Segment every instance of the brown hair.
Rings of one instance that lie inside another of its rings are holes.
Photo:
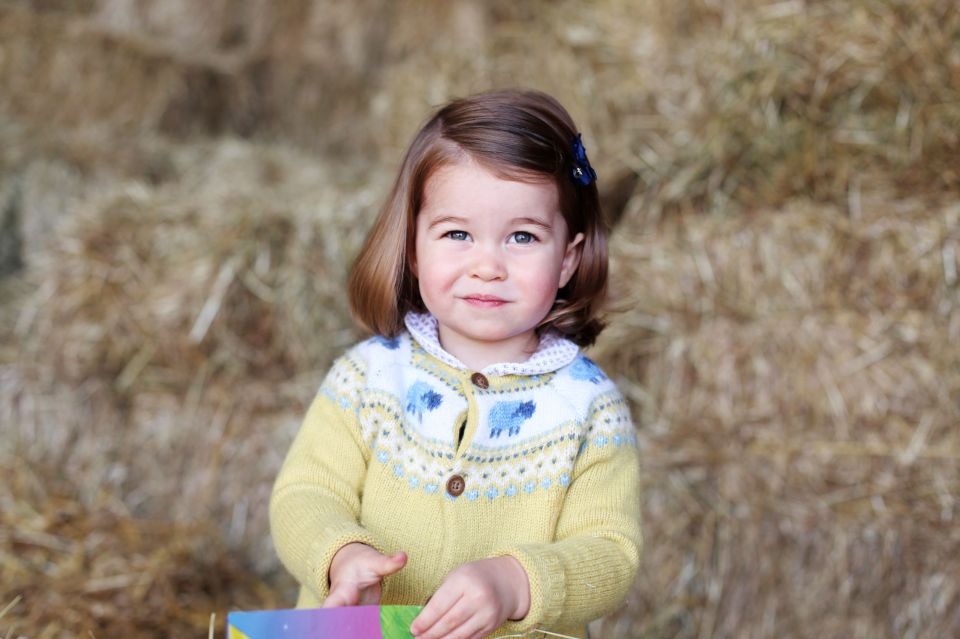
[[[528,182],[552,180],[558,188],[561,211],[572,239],[578,233],[584,233],[580,264],[569,282],[558,293],[556,304],[538,326],[538,331],[554,330],[582,346],[591,345],[604,326],[598,315],[607,290],[607,226],[602,213],[595,181],[585,186],[573,180],[573,140],[578,132],[568,112],[553,97],[538,91],[505,90],[475,95],[452,101],[434,114],[418,132],[404,158],[397,179],[351,270],[348,292],[351,309],[358,322],[376,335],[395,336],[402,330],[404,315],[409,311],[426,311],[408,258],[414,253],[416,218],[423,202],[426,181],[437,169],[468,156],[499,177]]]

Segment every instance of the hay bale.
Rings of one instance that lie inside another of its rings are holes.
[[[52,364],[66,381],[78,382],[92,377],[116,379],[139,352],[142,366],[117,383],[120,391],[143,374],[141,388],[186,389],[201,359],[213,361],[220,379],[258,378],[265,381],[289,378],[291,373],[322,365],[356,336],[343,328],[350,326],[343,288],[347,266],[366,229],[354,223],[375,196],[376,181],[356,185],[353,194],[343,182],[357,179],[303,156],[226,142],[189,148],[175,160],[177,178],[159,186],[130,183],[75,203],[76,212],[59,234],[56,248],[37,258],[36,278],[48,287],[24,310],[32,319],[26,330],[38,350],[39,361]],[[340,192],[329,185],[340,180]]]
[[[396,162],[417,127],[433,109],[453,98],[497,87],[524,87],[544,90],[554,95],[569,109],[584,130],[591,157],[602,174],[616,164],[613,157],[601,151],[609,140],[597,137],[594,132],[604,123],[609,96],[591,80],[598,65],[622,63],[626,52],[602,46],[608,24],[597,25],[594,21],[600,12],[585,4],[574,9],[583,16],[584,28],[571,25],[569,4],[551,3],[535,7],[514,2],[440,2],[421,0],[408,4],[406,10],[397,13],[386,37],[384,59],[389,61],[389,68],[381,71],[367,110],[382,163]],[[614,15],[628,21],[628,7],[609,6]],[[428,39],[423,37],[423,24],[437,25]]]
[[[188,396],[147,390],[119,400],[109,383],[94,379],[73,387],[56,380],[54,370],[22,363],[0,365],[0,417],[5,425],[5,439],[0,444],[0,471],[11,474],[19,463],[37,469],[38,474],[70,483],[73,497],[87,508],[94,508],[106,492],[134,516],[194,528],[197,532],[213,531],[235,557],[282,590],[283,580],[278,578],[278,564],[269,537],[266,506],[273,480],[323,372],[281,385],[239,383],[231,394],[212,389],[208,394],[200,384]]]
[[[786,216],[766,211],[726,217],[681,216],[666,224],[648,228],[631,219],[616,234],[610,267],[624,276],[619,280],[623,288],[614,292],[617,328],[633,330],[656,314],[659,324],[672,323],[679,329],[691,318],[729,316],[743,322],[773,316],[823,311],[883,312],[891,315],[902,312],[942,313],[954,299],[956,282],[956,230],[960,217],[957,205],[930,203],[921,198],[895,200],[887,188],[863,194],[851,215],[835,207],[807,201],[793,201]],[[643,286],[632,285],[633,277],[642,278]]]
[[[681,20],[679,8],[666,11],[655,31],[658,51],[649,57],[653,73],[644,73],[642,92],[621,91],[615,113],[630,123],[617,148],[641,176],[646,197],[636,202],[638,213],[653,219],[675,210],[722,212],[739,208],[778,207],[796,196],[841,204],[856,190],[860,174],[882,171],[901,197],[929,190],[958,192],[960,176],[954,160],[960,150],[958,91],[960,73],[960,15],[950,0],[901,1],[859,0],[855,2],[788,2],[765,5],[753,2],[687,3],[696,9]]]
[[[4,465],[5,480],[0,488],[0,563],[4,576],[0,589],[0,602],[15,604],[0,616],[0,626],[8,637],[42,630],[42,636],[147,637],[204,636],[212,611],[217,613],[221,633],[226,611],[240,607],[279,606],[279,596],[225,548],[217,530],[204,525],[178,526],[165,521],[136,519],[109,493],[103,493],[93,507],[77,500],[68,483],[54,482],[55,470],[38,466]]]
[[[23,120],[48,127],[108,127],[115,134],[150,130],[155,125],[171,95],[176,96],[185,65],[171,57],[87,28],[85,23],[57,14],[37,14],[16,6],[3,6],[0,10],[0,80],[5,88],[0,103],[5,110]]]
[[[601,339],[595,354],[611,369],[637,410],[645,469],[645,529],[649,547],[628,610],[603,622],[603,636],[954,636],[960,629],[960,535],[943,533],[958,528],[956,491],[960,483],[960,439],[954,427],[960,418],[960,289],[957,279],[960,206],[916,199],[895,201],[882,191],[865,193],[855,221],[836,210],[800,201],[782,211],[719,217],[676,216],[651,229],[635,220],[620,229],[612,247],[615,300],[624,309]]]
[[[60,230],[53,248],[38,255],[27,278],[35,287],[20,299],[13,338],[20,347],[9,365],[5,397],[15,455],[38,461],[57,453],[66,476],[76,482],[85,498],[103,484],[112,487],[138,515],[168,517],[177,522],[215,519],[225,524],[228,540],[264,570],[276,565],[267,533],[265,504],[273,478],[310,399],[331,360],[359,337],[350,321],[344,291],[347,268],[366,231],[357,221],[372,212],[385,182],[368,174],[361,180],[347,167],[334,167],[289,151],[227,142],[183,148],[173,159],[173,177],[159,185],[127,183],[74,204],[79,210]]]
[[[960,72],[960,19],[949,0],[928,0],[918,3],[861,0],[857,2],[785,3],[769,6],[746,0],[741,2],[635,3],[597,3],[573,9],[566,2],[531,9],[514,3],[440,5],[432,2],[415,3],[388,31],[386,49],[392,72],[382,74],[369,106],[377,138],[393,159],[427,109],[450,98],[493,86],[531,86],[556,94],[572,111],[592,142],[602,184],[624,164],[641,176],[633,213],[654,219],[672,211],[695,212],[777,207],[797,195],[841,205],[856,191],[861,172],[891,175],[898,197],[920,190],[958,189],[960,177],[953,163],[960,144],[956,131],[960,116],[953,87]],[[425,42],[418,27],[427,21],[445,26]],[[457,11],[472,15],[470,30],[458,29]]]
[[[596,625],[601,636],[952,636],[960,634],[956,518],[960,320],[957,278],[958,16],[950,0],[825,2],[524,3],[418,0],[399,9],[375,0],[334,9],[310,0],[272,5],[250,0],[234,15],[211,2],[197,30],[180,3],[139,2],[129,15],[111,14],[112,3],[9,4],[0,9],[0,183],[20,185],[22,222],[70,218],[48,245],[30,244],[24,272],[0,280],[0,466],[4,478],[27,464],[39,486],[61,473],[74,486],[65,498],[42,492],[29,509],[14,509],[10,527],[66,538],[64,532],[32,523],[49,503],[77,502],[70,512],[99,512],[101,491],[138,516],[154,515],[173,526],[211,524],[224,543],[273,580],[276,566],[266,533],[266,500],[277,466],[332,355],[355,339],[342,299],[345,267],[386,187],[386,172],[368,176],[355,158],[376,158],[388,173],[427,110],[451,97],[494,86],[527,85],[555,93],[581,122],[608,201],[627,202],[612,245],[614,299],[622,307],[595,351],[635,404],[644,449],[648,548],[640,579],[626,610]],[[123,607],[62,598],[37,564],[18,564],[24,547],[0,544],[0,565],[18,566],[19,593],[46,591],[41,608],[79,611],[24,622],[29,632],[83,632],[96,609],[98,624],[122,623]],[[227,141],[185,145],[151,136],[225,130],[280,139],[329,152],[321,161],[281,148]],[[126,562],[143,567],[121,521],[112,518],[99,534],[116,534]],[[114,634],[152,636],[127,624]],[[176,561],[192,566],[199,558],[187,550]]]
[[[109,145],[105,144],[102,132],[47,130],[38,131],[17,121],[7,113],[0,113],[0,217],[4,225],[4,237],[0,243],[10,247],[11,261],[30,268],[30,259],[51,249],[57,235],[57,226],[77,208],[77,204],[97,193],[116,188],[117,181],[132,180],[155,186],[174,177],[171,144],[156,138],[135,139],[127,138],[114,138]]]
[[[645,198],[634,203],[651,219],[668,212],[780,206],[786,199],[807,194],[839,205],[854,191],[861,171],[888,170],[901,196],[918,189],[958,189],[960,177],[952,162],[960,146],[957,83],[960,72],[960,20],[950,0],[866,0],[766,5],[748,0],[732,2],[550,4],[534,10],[518,3],[419,0],[399,10],[378,0],[336,9],[308,0],[274,6],[251,0],[237,4],[209,3],[200,17],[177,2],[144,2],[120,11],[105,1],[91,17],[37,14],[21,8],[4,8],[0,28],[5,46],[0,76],[10,88],[9,108],[22,117],[71,126],[94,122],[113,131],[159,130],[180,135],[226,131],[279,137],[292,143],[376,155],[392,163],[427,110],[451,97],[494,86],[523,85],[551,91],[570,107],[587,133],[602,177],[626,163],[640,176]],[[432,24],[431,38],[423,38],[422,25]]]
[[[263,3],[243,2],[228,2],[224,0],[215,0],[198,4],[180,0],[168,0],[164,2],[127,2],[115,0],[98,0],[91,22],[118,33],[124,33],[134,37],[147,36],[166,43],[168,47],[201,54],[211,54],[241,44],[246,38],[247,34],[244,28],[248,19],[255,16],[262,19]]]
[[[0,81],[6,89],[0,96],[0,109],[35,129],[95,130],[101,136],[100,144],[108,146],[118,137],[158,133],[182,137],[230,132],[251,136],[254,132],[280,134],[316,149],[334,144],[347,147],[345,134],[363,131],[355,118],[363,97],[363,73],[348,73],[336,62],[344,56],[334,40],[327,57],[312,58],[299,51],[287,55],[278,47],[249,50],[207,50],[148,33],[120,31],[102,20],[59,13],[40,13],[16,5],[0,7]],[[380,38],[375,27],[360,31],[361,47],[373,47]],[[193,25],[193,12],[180,16],[183,25]],[[331,24],[321,22],[330,43]],[[325,129],[331,134],[317,137],[316,130]],[[351,51],[354,43],[339,45]]]

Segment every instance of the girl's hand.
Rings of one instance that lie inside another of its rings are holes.
[[[450,573],[411,625],[411,633],[418,639],[478,639],[492,632],[508,619],[522,619],[529,610],[530,596],[528,578],[520,563],[512,557],[505,556],[470,562],[459,567]]]
[[[396,573],[406,565],[407,557],[405,553],[397,553],[389,557],[371,547],[361,543],[351,543],[344,546],[334,555],[329,569],[330,591],[323,604],[324,608],[357,605],[376,605],[380,603],[382,577]]]

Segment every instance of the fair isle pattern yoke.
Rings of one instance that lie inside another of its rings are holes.
[[[637,446],[627,405],[611,381],[569,341],[555,336],[542,341],[541,347],[527,363],[528,374],[494,375],[503,365],[485,368],[490,387],[483,389],[464,382],[466,368],[449,355],[441,360],[435,353],[443,352],[426,316],[408,316],[407,324],[415,330],[392,339],[375,337],[357,345],[336,362],[319,392],[344,410],[354,413],[363,443],[369,448],[372,462],[385,465],[406,489],[452,500],[442,487],[451,474],[463,475],[469,488],[462,496],[468,500],[510,498],[539,491],[560,490],[568,486],[576,459],[590,448]],[[455,440],[461,424],[468,424],[462,443]]]
[[[270,499],[271,531],[280,559],[301,585],[297,607],[320,607],[329,593],[329,569],[335,553],[348,543],[364,543],[384,553],[407,552],[409,562],[401,571],[382,580],[381,604],[420,605],[434,594],[451,571],[471,561],[502,556],[515,557],[528,577],[531,607],[523,619],[505,622],[491,637],[519,636],[535,629],[583,637],[586,623],[621,606],[638,571],[643,539],[640,525],[639,466],[635,436],[626,405],[610,379],[573,344],[557,336],[543,336],[539,350],[525,362],[470,371],[441,349],[431,317],[409,317],[408,331],[395,338],[374,337],[353,347],[333,365],[290,448]]]

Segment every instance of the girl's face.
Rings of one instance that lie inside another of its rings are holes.
[[[551,309],[558,290],[569,281],[579,264],[583,233],[569,239],[567,226],[560,211],[557,187],[552,181],[533,183],[501,179],[473,161],[468,160],[439,168],[425,183],[424,203],[416,218],[415,254],[412,265],[424,304],[439,322],[439,340],[445,349],[469,366],[478,370],[492,363],[525,361],[537,347],[536,327]]]

